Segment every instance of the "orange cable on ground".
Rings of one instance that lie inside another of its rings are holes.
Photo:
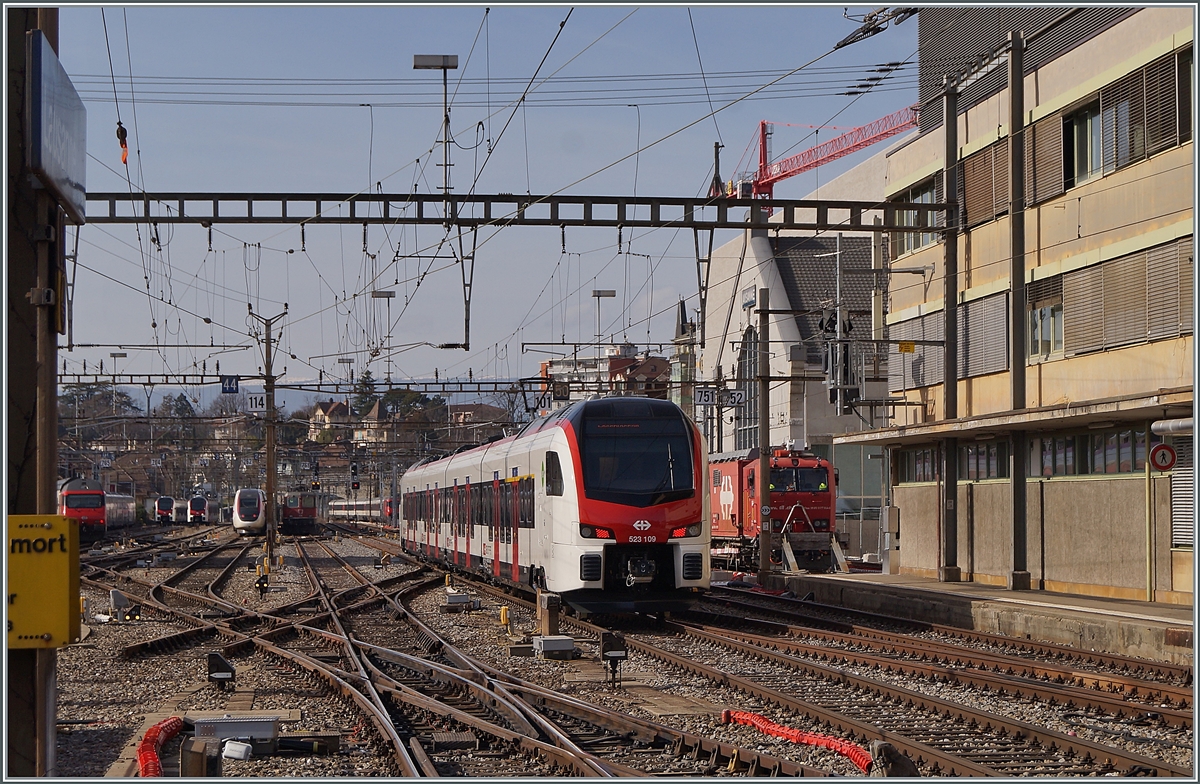
[[[759,714],[744,711],[724,710],[721,717],[722,724],[737,723],[756,727],[762,732],[798,743],[825,748],[846,757],[865,773],[869,772],[872,761],[870,753],[865,749],[854,743],[830,736],[806,732],[778,724]]]
[[[183,727],[183,720],[178,717],[171,717],[160,722],[148,729],[137,749],[137,756],[139,768],[139,777],[143,778],[152,777],[159,777],[163,776],[161,761],[159,755],[162,745],[177,734]]]

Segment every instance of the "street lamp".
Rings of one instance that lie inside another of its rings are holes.
[[[597,371],[599,374],[599,361],[601,357],[601,331],[600,302],[602,298],[615,298],[616,294],[616,290],[597,290],[592,290],[592,295],[596,300],[596,309],[597,327],[596,331],[597,357],[598,362]]]
[[[443,188],[444,196],[448,197],[450,189],[449,180],[449,155],[448,148],[449,126],[448,91],[448,70],[458,69],[458,55],[414,55],[414,69],[442,70],[443,76],[443,122],[442,135],[443,157]],[[444,218],[449,222],[450,216],[445,213]]]

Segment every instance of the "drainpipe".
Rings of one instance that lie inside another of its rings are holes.
[[[1144,440],[1146,452],[1144,459],[1145,482],[1146,560],[1146,602],[1154,602],[1155,549],[1156,548],[1155,525],[1153,510],[1153,479],[1151,462],[1149,458],[1150,440],[1150,430],[1147,426],[1144,435]]]
[[[1151,426],[1151,430],[1154,434],[1174,436],[1177,435],[1193,435],[1193,417],[1186,418],[1159,420],[1154,422]]]

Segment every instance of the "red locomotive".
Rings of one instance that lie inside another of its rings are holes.
[[[81,540],[93,540],[102,537],[107,531],[105,494],[99,482],[78,478],[60,480],[58,488],[58,514],[72,519],[78,522]]]
[[[778,448],[773,450],[770,460],[770,517],[777,544],[772,562],[786,566],[791,559],[798,568],[823,571],[832,565],[831,540],[836,537],[840,545],[848,544],[848,535],[836,529],[836,503],[837,472],[829,461],[810,452]],[[712,562],[733,570],[755,570],[758,564],[761,510],[758,495],[759,449],[710,456],[711,484]],[[792,559],[784,553],[790,547]]]
[[[278,515],[281,534],[314,534],[320,529],[320,524],[329,518],[331,495],[317,491],[295,491],[279,495],[277,502]]]

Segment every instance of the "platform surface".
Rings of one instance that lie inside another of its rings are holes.
[[[1121,655],[1192,665],[1195,609],[1191,606],[1036,591],[1021,591],[971,582],[944,582],[913,575],[864,572],[845,574],[809,574],[772,576],[767,588],[790,590],[797,598],[812,593],[815,602],[916,620],[1079,647]],[[713,574],[714,585],[718,585],[719,574]]]

